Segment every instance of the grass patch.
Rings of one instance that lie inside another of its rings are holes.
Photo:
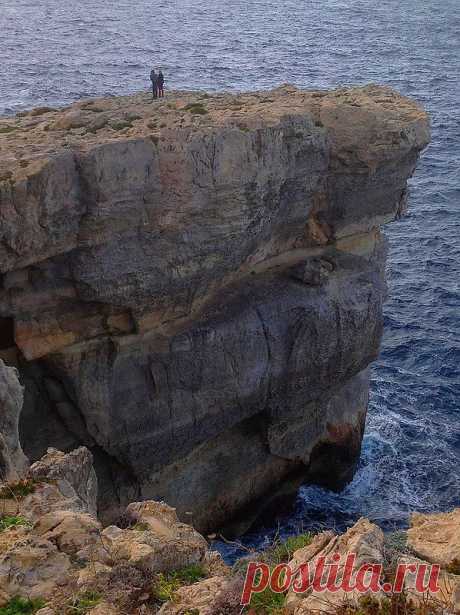
[[[204,115],[208,113],[207,109],[200,103],[191,103],[184,107],[184,110],[188,111],[193,114],[202,115]]]
[[[252,594],[250,602],[247,608],[248,612],[258,615],[282,615],[283,613],[285,601],[285,593],[281,593],[273,592],[269,585],[263,592]],[[255,582],[259,582],[257,578],[261,573],[257,573]],[[270,574],[271,575],[273,571],[273,567],[271,567]]]
[[[118,120],[120,121],[116,121],[110,122],[110,124],[111,128],[117,131],[124,130],[122,129],[128,128],[132,128],[132,125],[130,121],[124,120]]]
[[[20,516],[4,516],[0,518],[0,532],[1,532],[10,528],[20,526],[31,527],[30,522],[26,519]]]
[[[206,574],[203,567],[197,564],[193,564],[184,568],[168,573],[159,573],[153,587],[153,597],[160,602],[167,602],[173,599],[174,593],[181,587],[185,585],[191,585],[204,578]]]
[[[150,526],[146,523],[142,522],[138,522],[130,529],[138,531],[148,531],[150,530]]]
[[[19,597],[14,597],[4,606],[0,608],[0,615],[32,615],[45,606],[45,602],[41,599],[26,599]]]
[[[285,595],[280,593],[271,592],[270,586],[262,592],[252,595],[249,607],[250,607],[250,611],[259,615],[282,615],[284,609]]]
[[[83,615],[99,604],[101,600],[101,596],[98,592],[89,590],[83,592],[79,594],[73,599],[71,601],[67,609],[67,615]]]
[[[8,126],[0,126],[0,134],[8,134],[13,132],[17,130],[17,127],[6,125]]]
[[[312,543],[313,535],[308,532],[293,536],[292,536],[283,541],[276,542],[267,552],[268,560],[272,563],[278,563],[289,562],[296,550],[303,548]]]
[[[25,479],[15,482],[9,483],[0,489],[0,499],[22,499],[35,491],[37,484],[34,480],[30,479]]]

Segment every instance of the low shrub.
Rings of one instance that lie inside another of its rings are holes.
[[[31,526],[30,522],[26,519],[20,516],[4,516],[0,518],[0,532],[8,529],[13,527],[22,526],[30,527]]]
[[[38,483],[32,479],[23,479],[18,481],[9,483],[0,488],[0,499],[21,499],[34,492]]]
[[[26,599],[19,597],[14,597],[4,606],[0,608],[0,615],[32,615],[45,606],[45,602],[41,599]]]
[[[114,121],[110,122],[110,125],[112,129],[118,131],[122,130],[126,128],[132,128],[132,124],[130,121],[124,120],[117,120],[119,121]]]
[[[204,106],[200,103],[191,103],[184,107],[184,110],[188,111],[193,114],[204,115],[208,113],[208,112]]]
[[[172,600],[175,592],[181,587],[185,585],[191,585],[204,578],[206,574],[203,567],[197,564],[193,564],[181,569],[167,573],[159,573],[153,587],[153,597],[160,602],[166,602]]]
[[[81,593],[74,597],[70,602],[67,609],[67,615],[83,615],[99,604],[101,600],[101,596],[98,592],[89,590]]]
[[[262,592],[253,594],[250,603],[249,608],[250,612],[260,615],[282,615],[285,601],[285,595],[281,593],[275,593],[268,587]]]
[[[130,528],[133,530],[142,531],[146,531],[150,530],[150,526],[147,523],[143,522],[137,522]]]
[[[311,544],[313,537],[311,533],[307,532],[289,537],[286,540],[277,542],[269,549],[267,551],[268,560],[273,563],[278,563],[289,562],[295,551]]]

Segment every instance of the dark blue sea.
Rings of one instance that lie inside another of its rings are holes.
[[[286,81],[310,88],[328,88],[347,84],[384,83],[419,101],[431,114],[433,137],[412,180],[409,216],[385,228],[391,245],[388,267],[389,298],[385,308],[385,333],[381,355],[373,370],[371,401],[361,461],[353,482],[337,495],[315,487],[301,487],[294,512],[242,539],[248,544],[260,546],[279,528],[282,535],[311,527],[332,526],[341,529],[363,514],[389,528],[405,526],[410,511],[446,510],[460,505],[460,107],[460,0],[241,0],[119,1],[99,0],[0,0],[0,113],[10,113],[37,105],[62,105],[83,97],[134,92],[147,86],[151,64],[164,69],[168,87],[216,90],[238,90],[270,88]],[[229,558],[236,554],[234,547],[220,546]]]

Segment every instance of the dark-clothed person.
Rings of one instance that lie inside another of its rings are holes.
[[[152,69],[150,74],[150,78],[152,85],[152,91],[153,99],[154,99],[158,98],[158,76],[155,71],[156,70]]]
[[[164,78],[162,70],[160,69],[158,76],[158,82],[157,80],[158,86],[158,94],[160,98],[163,97],[164,97]]]

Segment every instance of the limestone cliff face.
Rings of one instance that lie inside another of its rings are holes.
[[[417,105],[387,88],[370,86],[329,92],[306,92],[291,87],[245,95],[176,93],[165,102],[150,103],[148,95],[89,101],[58,112],[39,109],[14,120],[0,120],[0,263],[3,276],[0,299],[3,357],[20,365],[27,396],[20,426],[24,450],[34,460],[50,445],[68,449],[83,443],[93,450],[101,484],[100,508],[109,517],[131,498],[164,498],[182,514],[189,511],[200,530],[216,527],[293,475],[333,483],[348,476],[358,454],[367,406],[368,366],[378,353],[382,328],[385,246],[378,227],[404,212],[407,182],[429,137],[428,117]]]
[[[19,440],[19,418],[23,403],[23,388],[20,383],[17,376],[17,370],[13,367],[7,367],[0,358],[0,477],[0,481],[12,481],[22,477],[28,467],[28,461],[23,453]]]

